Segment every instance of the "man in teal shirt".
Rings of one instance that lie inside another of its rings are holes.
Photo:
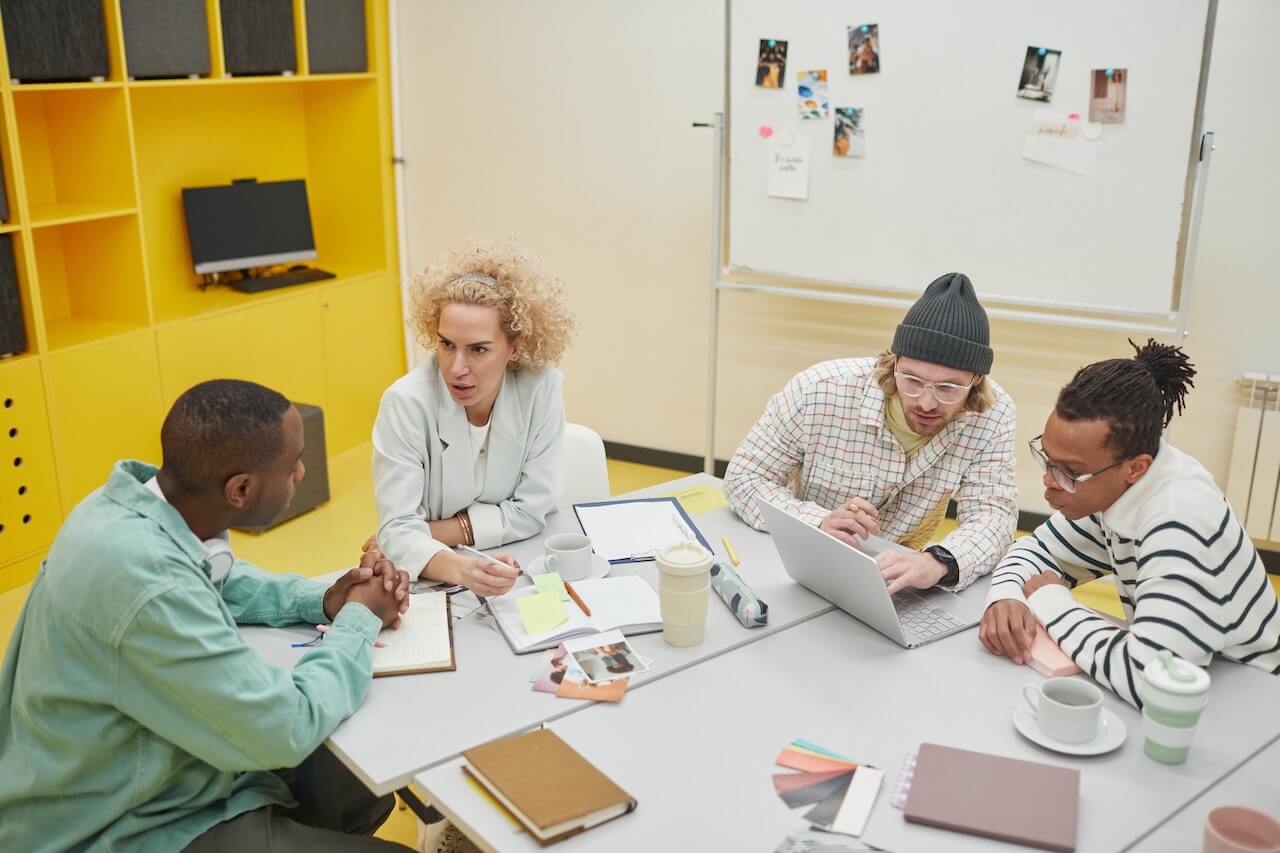
[[[251,382],[217,380],[196,386],[177,399],[162,428],[163,467],[120,461],[105,485],[90,495],[67,517],[32,588],[0,671],[0,850],[295,851],[404,849],[369,837],[392,808],[392,797],[374,798],[321,744],[360,705],[371,683],[372,642],[382,627],[395,624],[407,603],[407,576],[373,554],[329,588],[300,577],[271,574],[229,555],[227,528],[266,524],[286,509],[303,474],[301,418],[284,396]],[[332,622],[326,637],[290,671],[270,667],[242,641],[236,624],[283,624]]]

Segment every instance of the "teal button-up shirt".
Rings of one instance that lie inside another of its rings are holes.
[[[219,591],[211,582],[203,546],[175,509],[144,486],[157,469],[128,460],[117,464],[106,485],[86,498],[66,519],[30,592],[0,672],[0,850],[179,850],[213,825],[255,808],[291,802],[291,792],[271,770],[299,765],[362,702],[371,681],[372,644],[381,621],[362,604],[344,605],[327,636],[290,671],[268,666],[241,638],[236,623],[277,625],[326,621],[321,601],[326,587],[297,576],[274,575],[238,560]]]

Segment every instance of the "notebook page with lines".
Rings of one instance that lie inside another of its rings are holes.
[[[397,629],[384,629],[378,636],[378,642],[385,643],[384,647],[375,647],[373,657],[373,677],[455,670],[450,603],[444,591],[412,596],[410,608],[402,615],[401,626]]]

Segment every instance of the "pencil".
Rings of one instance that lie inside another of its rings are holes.
[[[589,617],[593,614],[568,581],[563,581],[565,589],[568,594],[581,610],[585,616]]]
[[[735,567],[740,565],[741,561],[730,541],[727,535],[722,536],[722,541],[726,551],[732,563]]]

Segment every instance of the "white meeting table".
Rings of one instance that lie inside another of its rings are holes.
[[[1143,755],[1139,713],[1108,692],[1104,702],[1124,721],[1129,735],[1120,750],[1101,756],[1077,759],[1040,748],[1018,735],[1011,719],[1022,685],[1042,680],[1036,673],[984,652],[973,629],[914,650],[904,650],[838,610],[721,656],[695,669],[628,694],[619,705],[599,704],[548,726],[639,801],[636,812],[556,844],[557,851],[772,851],[788,834],[804,827],[803,810],[789,811],[775,794],[770,775],[790,771],[774,766],[778,753],[791,739],[806,738],[856,761],[884,768],[885,780],[862,840],[889,851],[985,851],[1015,848],[992,840],[906,823],[889,798],[905,754],[927,741],[1080,770],[1078,851],[1116,851],[1135,843],[1266,747],[1280,732],[1280,679],[1250,667],[1220,661],[1210,668],[1214,686],[1187,764],[1169,768]],[[465,782],[461,758],[419,774],[417,782],[436,806],[485,849],[530,852],[541,849]]]
[[[1204,827],[1209,812],[1221,806],[1245,806],[1262,812],[1280,821],[1280,735],[1271,744],[1218,784],[1187,805],[1165,823],[1143,838],[1131,849],[1140,853],[1198,853],[1202,850]]]
[[[408,785],[416,773],[457,756],[464,749],[589,708],[589,701],[564,699],[531,690],[531,675],[544,661],[542,654],[515,655],[482,608],[454,622],[456,671],[374,679],[364,705],[326,741],[331,749],[375,793],[381,795]],[[769,607],[769,625],[746,630],[713,593],[709,605],[705,641],[691,649],[667,646],[660,633],[632,637],[633,648],[653,661],[650,671],[632,677],[629,693],[742,645],[756,641],[832,610],[831,604],[789,580],[768,535],[751,529],[726,507],[690,516],[721,562],[728,563],[720,538],[726,533],[743,563],[737,569],[749,586]],[[291,668],[307,650],[290,648],[290,643],[315,636],[312,627],[280,628],[244,627],[241,634],[271,664]],[[572,512],[554,514],[542,536],[494,550],[512,552],[524,567],[543,553],[542,541],[556,532],[581,531]],[[620,497],[653,497],[695,485],[720,486],[720,480],[701,473]],[[614,566],[610,576],[635,574],[657,587],[657,569],[653,562]],[[467,592],[454,596],[455,617],[472,609],[475,598]]]

